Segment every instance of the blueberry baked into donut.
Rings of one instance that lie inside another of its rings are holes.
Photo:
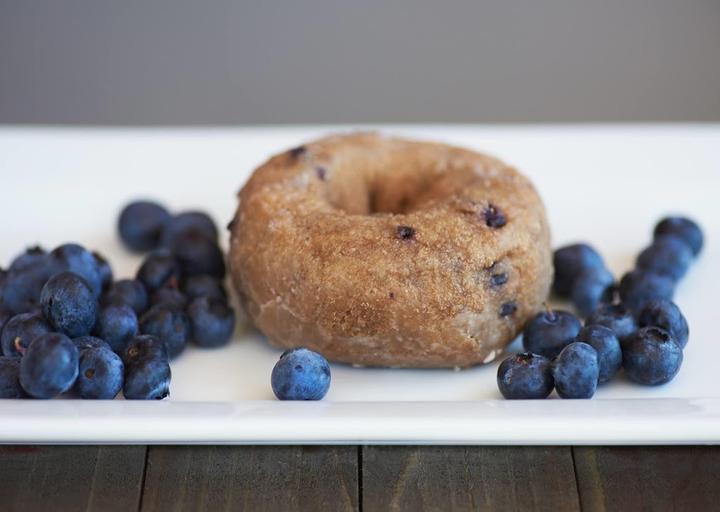
[[[462,148],[364,133],[326,137],[277,155],[258,168],[240,192],[238,209],[231,226],[230,262],[233,280],[248,316],[273,345],[288,348],[305,346],[335,361],[372,366],[413,367],[463,367],[493,361],[545,301],[552,281],[552,260],[548,222],[541,199],[527,178],[497,159]]]

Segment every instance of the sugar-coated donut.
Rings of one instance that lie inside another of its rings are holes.
[[[239,194],[240,203],[231,227],[230,264],[234,283],[249,318],[273,345],[290,348],[304,345],[332,360],[362,365],[404,367],[463,367],[494,360],[545,301],[553,278],[549,228],[542,201],[528,179],[497,159],[457,147],[364,133],[326,137],[277,155],[258,168]]]

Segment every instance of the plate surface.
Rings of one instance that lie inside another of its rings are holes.
[[[368,369],[332,364],[333,385],[325,401],[318,403],[283,403],[273,400],[268,375],[281,352],[268,346],[259,334],[241,326],[230,346],[216,350],[190,349],[172,364],[171,400],[148,403],[65,400],[0,402],[0,442],[299,443],[511,443],[536,444],[593,443],[696,443],[720,441],[720,388],[717,384],[720,343],[717,338],[715,285],[720,281],[720,125],[562,126],[436,126],[362,126],[387,133],[448,142],[491,153],[519,168],[532,179],[546,202],[555,246],[583,239],[598,247],[618,277],[632,266],[634,257],[649,241],[653,225],[664,213],[681,212],[697,218],[705,229],[707,244],[702,256],[678,288],[676,299],[691,324],[691,336],[681,372],[673,382],[657,388],[638,387],[621,379],[600,388],[592,401],[567,401],[507,402],[500,399],[495,382],[496,364],[461,371]],[[0,128],[1,219],[0,262],[4,265],[24,247],[37,243],[47,247],[74,240],[107,255],[118,277],[132,276],[142,259],[125,251],[115,236],[115,219],[124,202],[140,197],[156,198],[175,210],[198,208],[211,212],[222,227],[233,217],[236,193],[254,168],[274,153],[330,132],[353,130],[346,126],[218,129],[100,129]]]

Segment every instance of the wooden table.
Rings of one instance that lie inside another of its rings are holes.
[[[720,447],[575,447],[247,446],[0,446],[0,511],[53,510],[142,511],[187,510],[312,511],[457,510],[646,511],[683,510],[703,512],[720,509]]]

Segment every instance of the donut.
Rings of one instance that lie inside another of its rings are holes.
[[[372,133],[333,135],[280,153],[258,167],[239,193],[239,206],[232,222],[229,260],[234,286],[250,320],[277,348],[307,347],[334,361],[366,366],[415,367],[465,367],[494,360],[547,298],[552,279],[550,232],[543,203],[528,179],[498,159],[450,145],[394,138]]]

